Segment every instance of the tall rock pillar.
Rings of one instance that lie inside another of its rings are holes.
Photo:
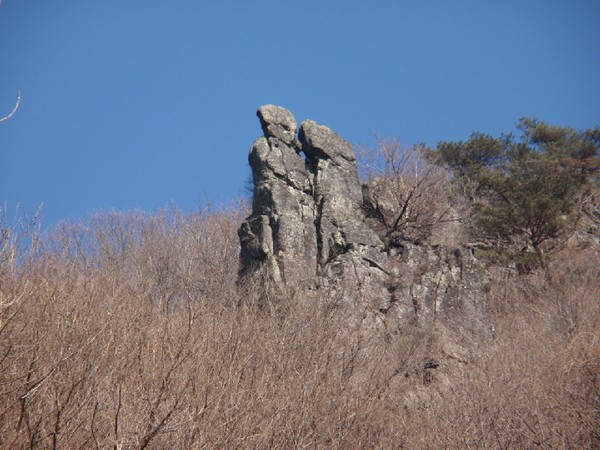
[[[266,279],[281,287],[293,285],[294,281],[314,277],[317,272],[317,240],[315,224],[315,206],[312,195],[312,180],[304,159],[299,153],[302,149],[296,138],[297,124],[293,115],[286,109],[272,105],[267,105],[260,108],[257,113],[265,135],[256,140],[250,151],[249,160],[253,175],[254,186],[253,210],[251,216],[242,224],[240,231],[242,272],[244,276]]]

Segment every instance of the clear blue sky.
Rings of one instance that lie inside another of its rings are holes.
[[[400,138],[405,144],[467,139],[473,130],[495,135],[512,131],[520,116],[536,117],[552,124],[588,128],[600,125],[600,1],[596,0],[438,0],[423,0],[191,1],[115,0],[93,1],[3,0],[0,6],[0,118],[11,113],[19,90],[22,94],[21,106],[14,116],[0,124],[0,198],[13,212],[18,202],[30,213],[43,203],[44,227],[106,208],[154,210],[172,201],[186,211],[205,199],[222,203],[242,194],[248,177],[247,154],[254,140],[262,134],[255,110],[269,102],[291,110],[299,122],[309,118],[328,126],[353,144],[373,145],[372,132]]]

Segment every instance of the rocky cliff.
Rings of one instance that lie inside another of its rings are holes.
[[[363,191],[358,174],[355,154],[350,144],[330,129],[310,120],[303,121],[298,131],[297,122],[289,110],[272,105],[260,107],[258,114],[264,135],[255,141],[249,155],[254,185],[252,213],[242,225],[239,231],[241,246],[241,280],[256,291],[291,294],[309,291],[347,308],[354,324],[360,326],[366,321],[389,330],[407,321],[423,324],[441,323],[462,339],[469,336],[483,339],[487,335],[486,326],[487,304],[477,263],[470,250],[399,239],[386,248],[377,233],[366,224],[363,212]]]

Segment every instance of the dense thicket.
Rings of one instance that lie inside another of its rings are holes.
[[[15,449],[145,449],[281,449],[598,448],[600,444],[600,260],[593,248],[562,255],[548,264],[553,277],[539,275],[518,276],[509,269],[496,267],[490,271],[494,342],[473,360],[434,370],[426,370],[428,357],[438,344],[438,329],[409,325],[384,342],[367,342],[345,325],[343,309],[308,296],[273,298],[267,307],[258,308],[237,289],[238,227],[244,212],[235,209],[186,213],[173,209],[148,212],[102,212],[80,221],[66,222],[37,238],[24,222],[30,241],[3,217],[0,260],[0,447]]]

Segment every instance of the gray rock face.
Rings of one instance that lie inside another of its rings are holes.
[[[298,130],[297,123],[291,112],[283,108],[272,105],[265,105],[258,110],[257,114],[260,120],[265,137],[273,137],[289,145],[293,145],[297,143],[296,136]]]
[[[363,188],[359,180],[354,152],[350,144],[328,128],[309,120],[302,122],[298,133],[296,120],[288,110],[268,104],[257,111],[265,135],[255,141],[248,155],[254,182],[253,212],[239,229],[241,248],[241,277],[259,289],[270,283],[283,293],[315,286],[323,297],[334,298],[346,307],[358,327],[368,317],[384,322],[411,320],[424,324],[432,324],[439,321],[469,334],[481,333],[488,311],[476,261],[468,249],[449,249],[399,240],[388,251],[379,237],[366,223],[363,213]]]
[[[255,141],[249,155],[249,162],[253,173],[254,189],[253,214],[242,225],[239,232],[241,244],[241,257],[244,275],[266,278],[281,287],[315,275],[316,271],[317,238],[314,225],[315,219],[315,208],[311,193],[312,185],[304,158],[299,155],[300,146],[296,138],[297,126],[294,118],[289,111],[269,104],[259,109],[258,113],[265,135]]]

